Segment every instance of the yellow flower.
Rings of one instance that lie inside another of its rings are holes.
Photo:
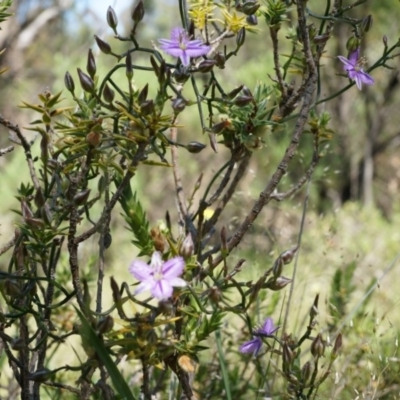
[[[208,5],[208,0],[201,0],[199,1],[191,1],[191,7],[188,13],[190,17],[194,22],[197,29],[204,30],[206,23],[210,21],[215,21],[212,19],[213,11],[215,7],[214,5]]]
[[[246,21],[246,17],[245,16],[239,17],[234,10],[233,14],[231,14],[225,9],[221,9],[221,11],[224,17],[227,29],[234,33],[237,33],[243,26],[247,29],[251,30],[249,25]]]

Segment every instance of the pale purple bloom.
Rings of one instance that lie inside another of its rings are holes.
[[[160,300],[166,299],[172,296],[173,291],[173,287],[183,287],[187,285],[186,281],[178,277],[183,273],[185,263],[183,257],[175,257],[164,262],[161,257],[161,253],[157,251],[153,253],[150,265],[140,260],[134,260],[129,267],[129,272],[141,282],[134,293],[140,293],[147,290],[151,292],[152,296]]]
[[[374,84],[374,79],[367,73],[363,71],[362,67],[365,62],[365,58],[360,58],[360,50],[358,47],[355,51],[351,52],[348,59],[342,56],[338,56],[339,60],[344,64],[344,68],[348,74],[348,77],[356,82],[357,87],[361,90],[363,84],[370,85]]]
[[[159,39],[160,47],[163,51],[172,56],[181,59],[183,66],[188,67],[190,64],[190,58],[195,58],[200,56],[205,55],[210,51],[210,46],[205,45],[201,40],[190,40],[186,31],[182,28],[174,28],[171,32],[171,39]]]
[[[253,331],[253,336],[254,336],[252,340],[246,342],[240,346],[239,351],[242,353],[253,353],[254,356],[257,356],[262,346],[262,341],[261,337],[268,337],[273,336],[273,334],[280,328],[275,326],[272,319],[268,317],[265,321],[261,328],[257,329],[258,330]]]

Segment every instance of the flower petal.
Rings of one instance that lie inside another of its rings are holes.
[[[178,47],[178,43],[175,41],[174,41],[167,39],[158,39],[158,41],[161,45],[161,48],[164,49],[163,47]]]
[[[168,260],[163,264],[162,269],[162,274],[164,278],[169,279],[175,278],[180,276],[183,272],[185,266],[185,262],[183,258],[179,256],[173,258]]]
[[[160,300],[166,299],[170,297],[172,297],[171,296],[173,292],[173,288],[169,282],[168,280],[163,279],[158,281],[157,281],[153,287],[151,292],[154,297]]]
[[[355,64],[353,64],[346,58],[342,56],[338,56],[339,60],[344,64],[344,68],[346,71],[355,69],[354,68]]]
[[[135,260],[130,264],[129,271],[134,277],[140,281],[142,281],[150,278],[153,274],[154,273],[153,268],[146,263],[140,260]]]
[[[360,73],[360,78],[362,82],[363,83],[367,85],[371,85],[375,83],[374,79],[367,73],[361,70],[359,73]]]
[[[182,52],[179,57],[180,57],[182,64],[186,67],[190,65],[190,57],[187,53],[186,50],[182,50]]]
[[[246,342],[240,346],[239,351],[242,353],[253,353],[254,356],[257,356],[262,346],[262,341],[260,338],[256,337],[251,340],[247,342]]]
[[[187,47],[185,51],[188,56],[192,58],[198,57],[204,55],[205,55],[209,52],[210,48],[209,46],[202,46],[200,47]]]
[[[181,38],[185,39],[186,38],[187,40],[187,35],[185,30],[183,28],[177,27],[178,28],[173,28],[171,31],[171,40],[178,43],[180,42]]]
[[[357,48],[357,49],[349,54],[349,62],[354,66],[356,65],[358,60],[360,57],[360,48]]]
[[[156,251],[152,254],[151,262],[150,264],[153,269],[158,271],[162,269],[163,263],[162,257],[160,252]]]
[[[181,48],[177,47],[171,47],[169,48],[162,48],[163,51],[168,54],[174,57],[178,58],[182,56],[183,52],[183,51]]]
[[[183,287],[187,286],[187,282],[183,279],[179,278],[171,278],[173,279],[168,279],[169,284],[174,287]]]
[[[148,279],[150,280],[143,281],[138,285],[135,291],[135,294],[138,294],[145,291],[151,291],[154,286],[155,282],[156,281],[152,280]]]

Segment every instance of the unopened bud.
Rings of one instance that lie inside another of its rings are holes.
[[[331,355],[331,356],[334,360],[337,356],[341,348],[343,343],[342,340],[342,333],[339,333],[336,338],[335,341]]]
[[[140,92],[138,96],[138,103],[142,103],[147,100],[148,92],[148,84],[146,84]]]
[[[309,316],[310,314],[310,320],[312,321],[318,314],[318,308],[319,294],[317,294],[315,298],[314,302],[310,310]]]
[[[126,57],[126,75],[129,80],[131,80],[133,77],[133,72],[132,57],[130,52],[129,52]]]
[[[65,74],[64,79],[64,83],[67,90],[73,94],[74,94],[75,86],[73,79],[69,72],[67,71]]]
[[[101,142],[101,133],[96,131],[92,131],[87,134],[86,139],[87,143],[92,147],[95,148],[99,146]]]
[[[220,233],[221,245],[221,252],[223,256],[226,256],[228,253],[228,244],[226,228],[227,227],[223,226]]]
[[[304,385],[310,378],[312,373],[312,371],[313,367],[310,361],[307,361],[303,366],[301,370],[301,378]]]
[[[319,333],[313,341],[311,345],[311,352],[314,357],[322,357],[325,351],[325,344],[322,338],[322,335]]]
[[[282,353],[283,363],[283,370],[288,370],[293,360],[294,356],[293,352],[288,344],[288,343],[285,342],[283,345]]]
[[[269,289],[273,291],[277,291],[281,290],[286,287],[286,286],[292,282],[292,280],[283,276],[280,276],[276,278],[273,277],[268,280],[266,284],[266,285]]]
[[[108,43],[99,38],[98,36],[94,35],[95,39],[96,42],[101,51],[105,54],[109,54],[112,52],[111,47]]]
[[[386,35],[384,35],[382,39],[384,46],[387,47],[388,45],[388,40]]]
[[[244,44],[246,35],[246,31],[245,27],[242,27],[238,32],[236,38],[236,42],[237,48],[239,48]]]
[[[243,85],[240,85],[240,86],[234,89],[225,96],[229,99],[232,99],[236,97],[242,90],[243,89]]]
[[[78,206],[85,205],[89,197],[91,189],[86,189],[85,190],[78,192],[73,198],[73,203]]]
[[[135,23],[136,26],[143,18],[145,13],[144,5],[142,0],[139,0],[138,4],[135,7],[132,13],[132,19]]]
[[[97,324],[97,332],[101,334],[103,334],[107,333],[112,330],[113,326],[114,326],[114,322],[113,318],[109,315],[107,315],[107,316],[100,319]]]
[[[105,100],[107,103],[111,103],[114,100],[115,94],[114,90],[113,90],[109,87],[107,83],[106,83],[104,87],[103,94],[103,96]]]
[[[159,228],[152,228],[150,232],[151,238],[152,238],[155,249],[160,252],[163,253],[165,248],[165,241],[163,236]]]
[[[273,266],[272,269],[273,275],[275,279],[281,275],[284,263],[281,257],[279,256],[275,261]]]
[[[280,257],[285,265],[290,263],[293,259],[298,249],[298,246],[295,246],[290,249],[285,251],[281,253]]]
[[[256,1],[248,0],[250,1],[246,1],[240,8],[240,11],[247,15],[251,15],[255,13],[258,9],[260,6],[260,4]]]
[[[114,10],[110,5],[107,10],[107,14],[106,14],[108,26],[109,25],[111,27],[116,35],[117,33],[116,29],[118,24],[118,19],[116,14]]]
[[[214,152],[216,153],[218,152],[217,149],[217,144],[216,135],[214,133],[210,133],[209,136],[210,145]]]
[[[77,68],[77,70],[81,86],[83,90],[87,92],[92,93],[94,92],[94,83],[92,79],[89,76],[82,72],[80,68]]]
[[[237,96],[233,101],[235,105],[239,107],[243,107],[253,102],[254,100],[252,96],[240,95],[242,96]]]
[[[222,298],[222,294],[220,289],[218,287],[215,286],[211,288],[210,289],[208,298],[215,304],[218,304]]]
[[[216,66],[220,68],[220,69],[224,69],[225,67],[226,58],[222,52],[217,52],[214,57],[214,59],[216,62]]]
[[[360,44],[360,39],[354,36],[353,36],[349,38],[346,44],[346,47],[350,54],[351,53],[355,51],[359,48]]]
[[[248,15],[246,18],[246,22],[250,25],[254,26],[258,25],[258,19],[256,15]]]
[[[208,59],[200,62],[197,68],[198,68],[198,71],[204,73],[210,72],[216,64],[216,61],[214,60]]]
[[[174,80],[178,83],[184,83],[190,78],[190,74],[186,68],[182,65],[180,65],[180,67],[175,69],[173,76]]]
[[[41,368],[43,369],[38,370],[31,374],[30,373],[29,379],[34,381],[37,382],[44,382],[48,380],[49,380],[50,377],[54,375],[54,372],[46,368]]]
[[[372,15],[367,15],[363,20],[361,24],[362,31],[366,33],[367,32],[371,29],[373,21],[373,19]]]
[[[180,249],[179,253],[183,258],[187,259],[191,257],[194,253],[194,244],[191,233],[189,232],[188,232],[180,247]]]
[[[21,294],[21,289],[18,283],[14,280],[9,279],[5,279],[4,284],[4,293],[12,298],[16,298],[20,296]]]
[[[154,111],[154,104],[153,100],[147,100],[140,104],[140,110],[142,115],[144,116],[148,115]]]
[[[36,218],[26,218],[25,222],[33,229],[35,230],[39,230],[43,228],[45,225],[44,221],[42,219]]]
[[[177,115],[183,111],[185,109],[186,105],[186,101],[180,97],[176,97],[172,102],[172,108],[173,110],[175,115]]]
[[[97,68],[96,67],[96,63],[94,58],[93,53],[91,49],[89,49],[88,54],[86,69],[91,78],[93,79],[96,73]]]
[[[206,145],[196,141],[191,141],[186,145],[186,149],[191,153],[195,154],[200,153],[205,147],[206,149]]]
[[[222,133],[225,128],[227,128],[228,125],[230,125],[230,122],[226,120],[224,120],[212,126],[211,130],[213,134],[218,134]]]

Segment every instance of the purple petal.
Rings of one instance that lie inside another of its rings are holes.
[[[182,64],[186,67],[190,65],[190,57],[187,53],[186,50],[182,50],[182,52],[179,57],[180,57]]]
[[[262,340],[259,338],[257,337],[253,339],[247,342],[246,342],[240,346],[239,351],[242,353],[253,353],[254,356],[257,356],[262,346]]]
[[[184,280],[180,278],[171,278],[173,279],[168,279],[169,284],[174,287],[183,287],[187,286],[187,282]]]
[[[146,280],[150,278],[152,276],[154,272],[152,267],[151,267],[146,263],[140,260],[136,260],[131,263],[131,264],[129,268],[129,272],[137,279],[140,281]]]
[[[152,289],[154,286],[155,281],[148,279],[150,280],[143,281],[138,285],[135,291],[135,294],[138,294],[142,292],[152,290]]]
[[[163,279],[156,282],[152,289],[152,295],[156,298],[160,300],[166,299],[170,297],[171,297],[172,293],[173,293],[173,289],[169,281]]]
[[[168,260],[163,264],[162,269],[162,274],[164,278],[169,280],[173,278],[179,277],[183,272],[185,265],[184,259],[182,257],[178,256]]]
[[[168,48],[168,47],[172,46],[173,47],[178,47],[178,43],[175,41],[174,41],[167,39],[158,39],[158,42],[162,45],[160,46],[164,51],[164,47]]]
[[[164,48],[161,47],[164,52],[172,56],[177,58],[182,56],[183,52],[183,50],[182,49],[178,47],[174,47]]]
[[[150,265],[154,270],[161,270],[163,263],[162,257],[160,252],[156,251],[155,251],[152,256],[151,262]]]
[[[353,64],[346,58],[342,56],[338,56],[339,60],[344,64],[344,68],[346,71],[355,69],[354,68],[355,64]]]
[[[360,73],[360,78],[364,84],[369,85],[371,85],[375,83],[374,79],[367,73],[361,70]]]
[[[349,62],[354,66],[356,65],[358,60],[360,56],[360,48],[357,48],[357,49],[349,54]]]
[[[170,36],[172,41],[179,43],[181,38],[187,38],[187,35],[184,29],[179,27],[171,30],[171,36]]]
[[[264,323],[262,327],[258,331],[258,333],[268,336],[270,336],[279,329],[279,327],[275,327],[273,322],[272,318],[267,318]]]
[[[198,57],[204,55],[205,55],[209,52],[210,48],[209,46],[193,47],[189,46],[185,51],[188,56],[192,58]]]

